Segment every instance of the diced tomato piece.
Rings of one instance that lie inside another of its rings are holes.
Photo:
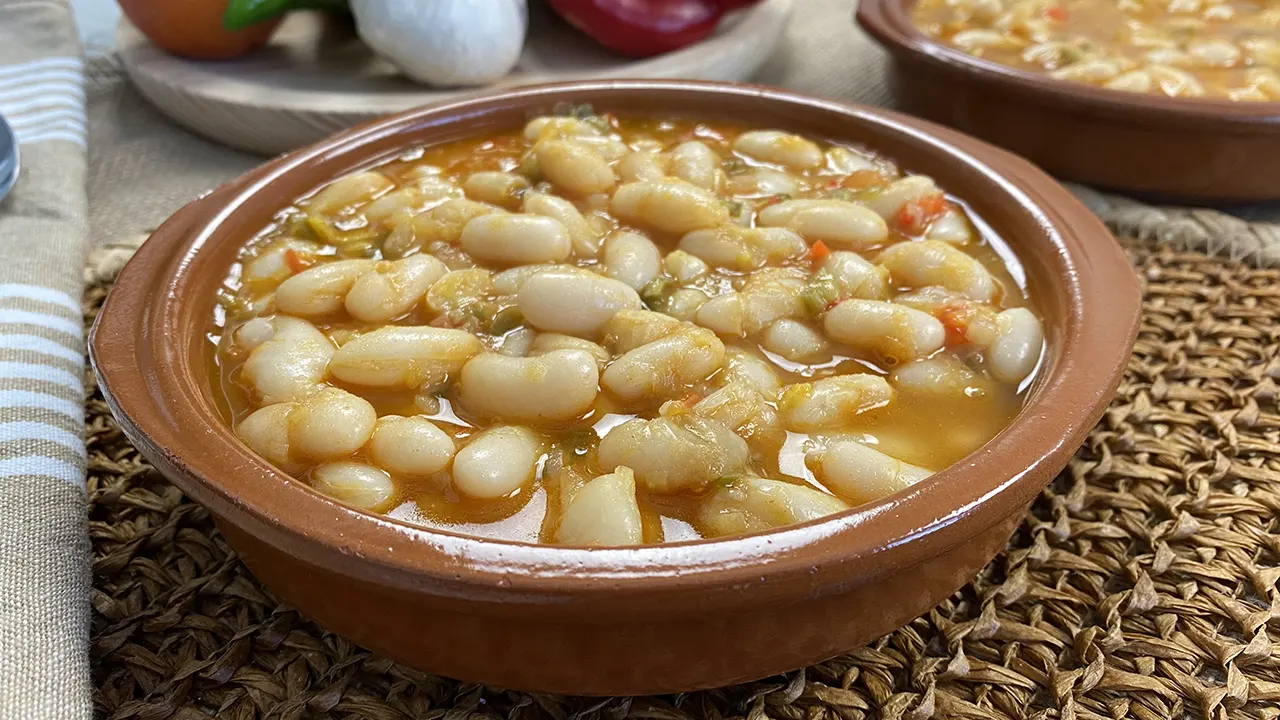
[[[812,265],[820,265],[830,256],[831,251],[821,240],[817,240],[810,248],[807,254],[807,258]]]
[[[841,182],[841,186],[847,189],[858,191],[881,187],[886,184],[886,179],[878,172],[874,170],[865,169],[856,171],[848,176]]]
[[[840,186],[841,181],[839,179],[833,178],[828,180],[825,184],[826,189],[834,189]]]
[[[947,347],[952,347],[965,344],[967,340],[966,335],[967,328],[972,319],[973,311],[968,305],[960,304],[954,304],[945,306],[937,312],[936,317],[943,325],[946,332],[945,342]]]
[[[293,274],[297,274],[309,268],[312,263],[310,259],[304,257],[293,249],[287,249],[284,254],[285,263]]]
[[[912,235],[918,235],[924,232],[932,221],[942,214],[946,207],[945,196],[940,192],[935,192],[908,203],[898,212],[897,221],[900,228],[905,232]]]
[[[1064,22],[1069,19],[1070,13],[1066,9],[1058,6],[1047,7],[1043,12],[1043,16],[1051,20],[1058,22]]]

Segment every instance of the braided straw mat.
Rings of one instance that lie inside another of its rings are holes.
[[[1142,333],[1116,401],[1065,472],[1045,491],[1005,551],[955,596],[898,631],[833,660],[781,677],[719,690],[660,697],[598,699],[529,695],[456,682],[398,666],[325,632],[271,595],[237,561],[205,511],[158,475],[123,437],[95,389],[88,401],[89,497],[94,579],[93,653],[99,715],[113,719],[280,718],[341,718],[453,720],[827,720],[961,718],[1136,718],[1280,718],[1280,625],[1280,415],[1276,409],[1280,371],[1280,271],[1134,239],[1124,243],[1146,284]],[[85,322],[92,319],[129,248],[104,248],[90,267]]]

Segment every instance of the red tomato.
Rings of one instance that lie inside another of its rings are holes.
[[[279,23],[279,18],[233,32],[223,28],[222,17],[230,0],[118,0],[123,13],[138,30],[157,46],[172,54],[195,59],[229,59],[243,55],[264,45]]]

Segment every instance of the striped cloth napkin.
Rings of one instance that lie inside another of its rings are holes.
[[[0,108],[18,135],[22,165],[17,185],[0,204],[0,720],[39,719],[78,720],[92,718],[89,660],[90,580],[85,491],[86,453],[83,438],[84,348],[81,304],[83,266],[87,243],[86,162],[83,64],[71,12],[65,0],[0,0]]]

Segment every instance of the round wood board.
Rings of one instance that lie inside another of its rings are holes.
[[[162,112],[193,131],[226,145],[264,154],[275,154],[297,148],[367,119],[495,87],[590,78],[678,78],[732,81],[749,79],[768,58],[780,39],[795,0],[767,0],[726,17],[712,37],[695,45],[652,58],[637,60],[613,54],[554,16],[540,3],[531,3],[529,33],[521,59],[512,74],[488,88],[434,88],[410,82],[361,43],[350,24],[313,13],[296,13],[286,18],[268,46],[240,60],[216,62],[186,60],[163,52],[148,41],[124,18],[117,29],[118,54],[127,73],[140,92]]]

